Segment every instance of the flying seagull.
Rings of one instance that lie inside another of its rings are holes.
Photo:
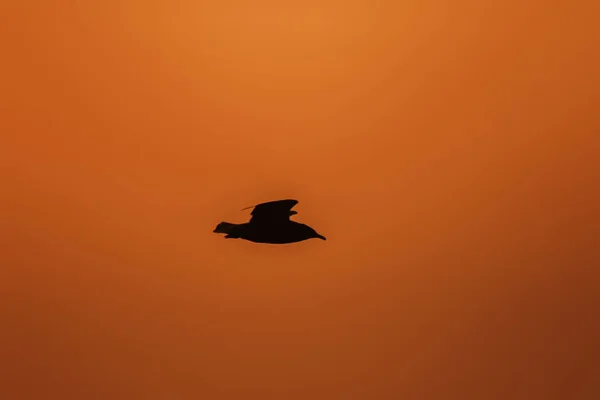
[[[243,209],[253,208],[250,221],[246,223],[238,224],[223,222],[219,223],[213,232],[216,233],[226,234],[225,238],[229,238],[242,239],[258,243],[283,244],[298,242],[313,238],[326,239],[325,237],[319,234],[312,228],[307,225],[290,220],[290,216],[297,214],[297,211],[290,210],[299,202],[296,200],[288,199],[263,203]]]

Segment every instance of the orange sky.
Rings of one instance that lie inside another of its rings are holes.
[[[600,399],[597,307],[600,290],[600,176],[598,23],[592,2],[502,1],[236,1],[14,1],[1,5],[0,221],[0,398],[13,400],[198,399],[433,400]],[[299,198],[297,220],[310,224],[329,239],[278,247],[225,239],[211,232],[219,221],[242,222],[249,215],[239,209],[265,200]]]

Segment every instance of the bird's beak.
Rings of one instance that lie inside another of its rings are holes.
[[[317,234],[316,238],[318,238],[322,240],[326,240],[326,238],[324,236]]]

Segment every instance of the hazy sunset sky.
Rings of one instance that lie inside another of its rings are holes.
[[[600,357],[600,78],[598,6],[594,1],[464,1],[336,0],[302,1],[6,0],[0,7],[0,396],[4,400],[590,400],[600,399],[598,364]],[[219,221],[242,222],[249,217],[242,207],[279,198],[298,198],[296,220],[306,223],[328,238],[277,247],[224,238],[211,232]]]

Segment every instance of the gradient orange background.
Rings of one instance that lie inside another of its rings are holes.
[[[600,399],[598,306],[600,302],[599,244],[600,175],[598,26],[594,3],[531,1],[316,1],[312,2],[168,1],[17,1],[2,3],[1,216],[0,399],[31,399],[325,399],[461,399]],[[262,201],[290,197],[299,199],[297,220],[310,224],[329,239],[278,247],[224,239],[211,231],[219,221],[242,222],[249,214],[237,210]]]

